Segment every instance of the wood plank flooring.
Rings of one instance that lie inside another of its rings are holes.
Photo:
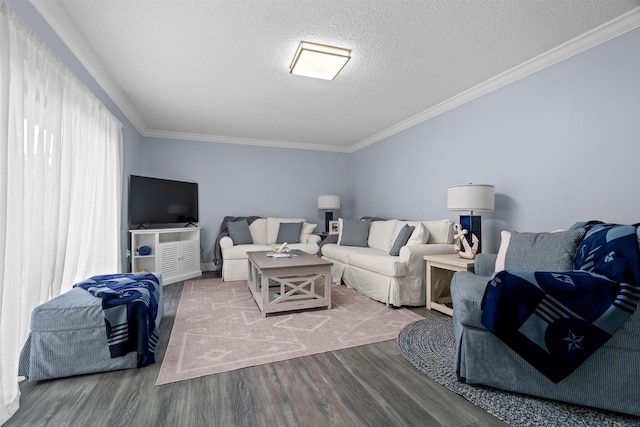
[[[165,314],[161,327],[162,335],[157,351],[157,364],[143,368],[80,376],[33,383],[21,382],[21,408],[4,426],[109,426],[424,426],[505,426],[501,421],[431,380],[408,363],[401,354],[395,340],[315,355],[159,386],[155,383],[168,342],[182,288],[182,282],[164,286]],[[440,317],[439,313],[417,307],[414,311],[426,317]]]

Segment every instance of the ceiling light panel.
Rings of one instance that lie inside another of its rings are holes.
[[[299,45],[290,67],[290,73],[297,75],[327,80],[333,80],[351,58],[351,50],[342,48],[302,41]]]

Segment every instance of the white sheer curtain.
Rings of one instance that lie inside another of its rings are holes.
[[[30,315],[34,307],[70,288],[73,283],[95,274],[120,272],[120,233],[122,174],[122,126],[93,95],[20,20],[4,1],[0,0],[0,382],[2,399],[0,403],[0,424],[4,423],[19,407],[18,364],[20,350],[28,335]]]

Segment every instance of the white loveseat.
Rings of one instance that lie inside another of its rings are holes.
[[[258,218],[249,225],[249,230],[253,240],[253,244],[245,244],[235,245],[231,237],[225,236],[220,239],[220,244],[223,262],[222,267],[222,277],[224,281],[247,280],[248,272],[247,252],[256,251],[271,251],[278,248],[280,244],[276,243],[280,226],[280,223],[303,223],[298,243],[287,242],[289,248],[303,251],[312,254],[317,254],[321,237],[312,233],[318,225],[309,223],[300,218]]]
[[[375,221],[370,223],[366,247],[348,246],[332,243],[322,245],[321,252],[324,259],[333,262],[332,279],[337,283],[342,283],[375,300],[395,306],[423,306],[426,302],[424,255],[455,253],[453,221],[447,219],[430,221],[403,221],[397,220]],[[398,256],[388,254],[401,230],[407,224],[415,227],[407,243],[401,247]]]

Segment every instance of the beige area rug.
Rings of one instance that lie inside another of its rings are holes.
[[[407,309],[394,309],[360,294],[355,290],[342,286],[332,285],[332,308],[273,314],[263,318],[249,291],[246,281],[223,282],[219,279],[189,281],[185,283],[177,311],[174,325],[156,384],[160,385],[243,368],[387,340],[396,339],[404,326],[423,318]]]

